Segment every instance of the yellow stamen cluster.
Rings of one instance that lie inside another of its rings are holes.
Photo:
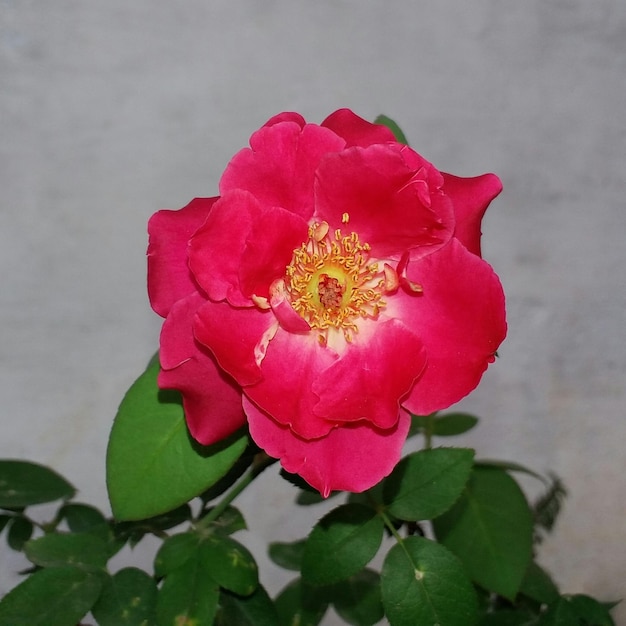
[[[327,222],[310,225],[308,240],[294,251],[292,260],[286,271],[286,286],[294,310],[314,328],[321,331],[320,342],[325,343],[329,329],[341,330],[348,341],[357,330],[356,321],[360,318],[376,318],[385,304],[382,298],[385,281],[384,271],[379,271],[378,263],[369,263],[370,244],[360,242],[358,235],[354,232],[344,236],[338,228],[331,235]],[[347,214],[342,221],[347,224],[348,218]]]

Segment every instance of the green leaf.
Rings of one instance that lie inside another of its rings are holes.
[[[166,539],[160,547],[155,557],[154,568],[156,577],[162,577],[183,566],[187,561],[192,559],[196,555],[200,540],[199,535],[189,532],[171,536]]]
[[[331,600],[336,611],[345,622],[354,626],[372,626],[380,621],[384,616],[384,611],[381,600],[380,575],[373,570],[365,569],[348,579],[333,586],[331,592]]]
[[[27,542],[24,546],[25,555],[33,563],[42,567],[59,567],[65,565],[71,565],[81,569],[90,570],[104,569],[108,560],[109,553],[105,542],[96,535],[85,533],[52,533]]]
[[[186,502],[206,490],[228,472],[247,447],[247,435],[240,432],[213,446],[203,447],[192,441],[187,429],[179,393],[159,391],[156,380],[159,368],[156,363],[148,368],[129,389],[120,406],[110,436],[107,453],[107,484],[113,513],[118,520],[142,519],[164,513]]]
[[[474,450],[459,448],[437,448],[420,451],[403,458],[393,471],[391,475],[384,480],[384,500],[387,504],[389,512],[397,518],[410,521],[426,520],[437,516],[449,509],[459,497],[470,475],[474,454]]]
[[[306,543],[306,539],[302,539],[294,542],[278,542],[270,543],[268,549],[268,553],[271,560],[279,566],[289,570],[300,571],[305,547]]]
[[[596,600],[586,595],[580,594],[570,596],[562,596],[555,602],[549,606],[547,611],[542,616],[539,622],[539,626],[614,626],[614,622],[609,613],[608,609]]]
[[[99,576],[73,567],[48,568],[37,571],[8,593],[0,602],[0,623],[9,626],[75,626],[90,609],[100,594],[102,583]]]
[[[7,531],[7,543],[13,550],[18,551],[23,550],[25,544],[32,536],[34,529],[33,524],[27,519],[23,517],[14,517]]]
[[[223,591],[220,595],[220,607],[216,621],[216,626],[278,626],[279,618],[274,604],[264,588],[260,584],[252,595],[242,597]]]
[[[328,585],[350,577],[366,566],[375,555],[382,541],[384,524],[382,520],[372,508],[359,504],[345,504],[335,509],[325,516],[315,525],[306,542],[302,563],[302,576],[309,583],[316,585]]]
[[[14,460],[0,460],[0,507],[14,509],[36,504],[46,503],[61,499],[71,498],[75,493],[74,487],[58,474],[44,466],[30,462]]]
[[[157,588],[154,580],[145,571],[130,567],[119,571],[104,584],[100,597],[91,611],[99,626],[154,626],[156,619]]]
[[[473,580],[485,588],[513,600],[518,591],[531,560],[532,552],[532,515],[523,493],[517,484],[504,470],[477,467],[473,472],[460,500],[448,511],[434,521],[435,534],[442,543],[459,557]]]
[[[230,535],[241,530],[247,529],[247,525],[243,516],[239,510],[229,505],[218,518],[211,523],[211,529],[224,535]]]
[[[103,514],[96,508],[85,504],[75,503],[70,503],[64,505],[59,512],[60,519],[65,519],[70,530],[74,532],[84,532],[107,524],[107,521]]]
[[[485,615],[480,622],[480,626],[537,626],[539,617],[534,613],[526,608],[515,609],[505,608]]]
[[[279,617],[279,626],[317,626],[325,615],[328,605],[324,592],[317,588],[308,585],[300,578],[294,580],[285,587],[276,598],[275,604]]]
[[[455,436],[463,434],[476,426],[479,420],[476,416],[468,413],[458,412],[454,412],[439,416],[434,419],[434,425],[433,434],[437,436]]]
[[[389,128],[398,142],[403,144],[408,145],[408,142],[404,134],[396,122],[390,118],[382,114],[375,119],[374,123],[377,124],[383,125]]]
[[[198,626],[212,624],[217,610],[219,594],[219,585],[212,577],[205,562],[197,552],[182,566],[171,572],[165,577],[157,599],[157,626]]]
[[[258,570],[257,565],[251,553],[241,544],[228,536],[212,535],[204,539],[200,547],[200,556],[204,561],[205,565],[211,576],[220,586],[241,596],[247,596],[253,593],[258,585]]]
[[[419,537],[409,537],[401,544],[397,544],[390,550],[385,559],[381,575],[382,600],[386,615],[392,626],[414,626],[418,624],[437,624],[441,626],[470,626],[477,621],[477,599],[474,590],[463,569],[462,565],[455,556],[442,546],[432,541]]]
[[[525,596],[541,604],[550,604],[559,598],[559,592],[557,587],[548,574],[535,562],[531,562],[524,576],[519,592]]]

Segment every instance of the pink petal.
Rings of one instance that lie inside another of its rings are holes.
[[[245,419],[241,403],[241,390],[229,376],[219,368],[210,352],[201,346],[194,340],[192,330],[192,320],[203,299],[199,294],[193,295],[174,304],[162,328],[160,357],[162,368],[158,380],[159,386],[164,389],[175,389],[181,392],[186,421],[191,435],[201,444],[208,445],[222,440],[244,425]]]
[[[341,230],[357,232],[362,242],[370,243],[373,257],[387,258],[417,246],[441,245],[451,236],[453,225],[452,209],[447,199],[437,190],[429,190],[429,173],[424,165],[415,172],[407,167],[398,144],[372,145],[367,148],[352,148],[326,158],[320,165],[316,182],[317,218],[327,221],[333,227],[341,226],[343,214],[349,214],[349,223]]]
[[[235,308],[225,303],[206,301],[198,311],[194,323],[194,335],[199,342],[211,350],[220,366],[234,378],[242,386],[256,383],[262,377],[259,363],[267,346],[263,344],[267,332],[276,323],[273,314],[269,311],[261,311],[255,308]]]
[[[299,475],[326,497],[334,490],[361,492],[372,487],[391,472],[400,458],[410,423],[410,417],[401,410],[396,426],[388,430],[382,430],[363,422],[335,428],[324,437],[313,440],[302,439],[286,426],[281,426],[244,397],[243,404],[248,420],[251,435],[255,442],[271,456],[279,459],[285,470]]]
[[[270,342],[261,366],[263,379],[259,382],[246,388],[246,394],[253,402],[267,412],[279,423],[289,427],[303,438],[309,439],[325,436],[335,424],[315,414],[314,407],[318,401],[318,397],[312,390],[313,381],[336,359],[336,354],[327,347],[320,346],[316,333],[294,334],[287,332],[281,328]]]
[[[341,150],[346,143],[331,131],[319,126],[309,124],[301,128],[298,123],[289,121],[262,127],[250,137],[250,149],[246,148],[235,155],[228,165],[220,181],[220,191],[222,195],[233,189],[243,189],[251,192],[264,207],[278,206],[299,215],[308,221],[312,215],[314,206],[313,185],[315,171],[321,158],[327,153]]]
[[[260,206],[252,195],[244,191],[237,190],[227,194],[216,202],[208,219],[195,233],[189,242],[189,266],[198,283],[211,299],[218,301],[227,300],[235,306],[252,306],[250,299],[242,294],[239,281],[239,273],[241,265],[241,259],[255,216],[260,213]]]
[[[394,314],[417,332],[425,345],[428,360],[426,369],[403,404],[412,413],[423,415],[446,408],[459,400],[475,388],[506,334],[506,326],[503,290],[497,276],[486,262],[468,251],[456,239],[452,240],[437,252],[409,264],[407,271],[409,279],[423,287],[423,293],[409,296],[404,290],[399,290],[388,308],[388,314]]]
[[[285,283],[283,279],[279,279],[273,283],[270,289],[270,298],[269,302],[273,312],[282,328],[293,333],[302,333],[310,331],[311,328],[307,321],[296,312],[291,303],[285,288]]]
[[[154,214],[148,222],[149,242],[147,253],[148,259],[148,291],[151,304],[157,314],[166,317],[174,303],[197,290],[188,266],[188,242],[192,235],[204,222],[217,198],[197,198],[179,211],[163,210]]]
[[[367,341],[359,341],[358,334],[338,360],[325,370],[313,384],[313,391],[319,395],[320,400],[314,411],[329,421],[342,422],[365,420],[382,429],[392,428],[397,422],[401,398],[406,396],[426,366],[426,353],[419,337],[399,320],[387,320],[372,323],[374,329]]]
[[[260,215],[254,217],[253,225],[247,238],[246,245],[240,260],[240,267],[239,271],[241,288],[243,294],[249,297],[255,295],[267,298],[269,294],[269,286],[277,279],[285,277],[286,267],[291,261],[294,249],[298,248],[308,237],[308,225],[301,217],[283,209],[275,207],[266,207]]]
[[[393,132],[386,126],[377,124],[373,124],[358,116],[349,109],[344,108],[336,111],[330,115],[322,122],[321,126],[331,129],[338,135],[346,140],[346,147],[357,146],[366,147],[373,144],[392,142],[396,141]]]
[[[297,124],[302,128],[305,126],[306,122],[304,118],[299,113],[293,112],[283,112],[270,118],[263,126],[272,126],[279,123],[284,122],[293,122]]]
[[[470,252],[480,256],[481,221],[486,210],[490,203],[502,190],[502,184],[499,178],[493,174],[486,174],[471,178],[462,178],[444,173],[444,192],[452,201],[456,218],[455,237],[461,241]]]

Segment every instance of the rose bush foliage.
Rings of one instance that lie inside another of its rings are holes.
[[[423,415],[448,407],[475,388],[506,333],[504,297],[498,277],[480,255],[480,222],[489,203],[501,190],[501,183],[493,173],[466,179],[443,173],[406,145],[398,143],[388,128],[365,121],[345,108],[332,114],[320,125],[310,124],[295,112],[276,115],[250,137],[250,146],[235,154],[221,177],[218,197],[196,199],[179,211],[159,210],[149,221],[148,284],[152,307],[165,318],[160,339],[160,387],[180,390],[190,433],[202,444],[213,444],[247,423],[253,440],[288,471],[299,474],[325,496],[333,490],[361,491],[371,487],[391,471],[398,460],[410,425],[410,413]]]

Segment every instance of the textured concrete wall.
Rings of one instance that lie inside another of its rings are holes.
[[[213,195],[224,164],[266,118],[282,110],[298,110],[314,122],[343,105],[370,119],[381,111],[398,120],[415,148],[442,169],[464,176],[495,170],[504,180],[505,192],[490,210],[485,225],[484,254],[501,275],[508,297],[510,335],[479,390],[460,406],[484,416],[481,429],[456,443],[476,446],[481,456],[507,458],[564,477],[571,493],[556,533],[546,544],[542,559],[566,591],[583,591],[611,599],[625,596],[626,546],[625,376],[626,244],[626,5],[620,0],[440,0],[436,2],[356,0],[79,1],[0,0],[0,368],[0,395],[3,410],[0,456],[32,458],[52,465],[75,482],[82,499],[106,506],[104,451],[112,418],[121,396],[156,347],[160,321],[149,309],[145,292],[145,223],[154,209],[181,206],[194,196]],[[264,493],[242,498],[246,512],[257,506],[248,543],[258,551],[267,539],[278,537],[277,522],[289,514],[288,533],[295,538],[307,532],[309,521],[288,511],[292,493],[269,475],[263,478]],[[274,591],[286,578],[269,568],[262,581]],[[22,566],[14,555],[2,556],[3,569]],[[0,593],[15,581],[4,570],[0,576]]]

